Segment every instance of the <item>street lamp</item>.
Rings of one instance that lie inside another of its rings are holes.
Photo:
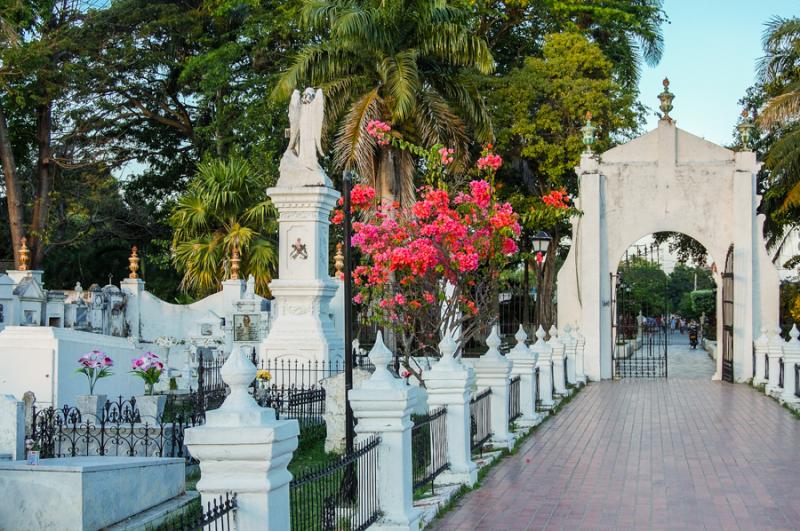
[[[544,256],[548,250],[552,239],[550,235],[543,231],[539,231],[532,239],[532,250],[536,255],[536,261],[539,266],[543,262]]]

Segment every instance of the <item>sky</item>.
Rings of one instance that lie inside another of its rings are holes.
[[[671,114],[680,128],[718,144],[727,145],[732,142],[732,133],[741,109],[737,102],[754,82],[756,61],[762,56],[761,40],[765,22],[775,15],[786,17],[800,14],[800,0],[664,0],[664,7],[670,22],[664,25],[664,52],[661,62],[655,67],[643,66],[640,84],[640,101],[651,109],[647,122],[647,130],[655,129],[658,119],[654,114],[659,104],[657,96],[662,91],[662,81],[665,76],[670,79],[670,91],[676,95]]]

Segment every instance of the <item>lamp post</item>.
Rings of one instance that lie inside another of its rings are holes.
[[[536,300],[537,310],[537,324],[541,324],[541,317],[542,293],[541,287],[542,281],[543,266],[544,260],[552,239],[550,235],[544,231],[540,231],[535,234],[531,240],[531,250],[535,253],[537,268],[537,296]],[[527,301],[527,295],[525,300]]]
[[[345,328],[344,332],[345,354],[345,423],[346,455],[352,453],[354,448],[354,423],[353,414],[348,395],[353,386],[353,370],[352,303],[351,240],[351,199],[352,173],[349,169],[343,173],[343,198],[344,219],[343,223],[344,255],[344,318]]]
[[[737,125],[737,129],[740,135],[742,143],[743,150],[748,150],[750,143],[751,135],[754,128],[754,125],[752,121],[749,117],[749,113],[747,109],[744,109],[741,115],[743,120]]]

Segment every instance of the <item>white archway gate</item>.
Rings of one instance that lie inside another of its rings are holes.
[[[586,338],[585,373],[593,380],[612,378],[611,297],[610,275],[615,274],[620,258],[629,246],[648,234],[667,231],[683,233],[700,242],[717,262],[717,338],[723,338],[722,274],[729,248],[733,245],[733,300],[732,343],[734,380],[743,381],[753,377],[753,340],[762,326],[778,326],[779,276],[768,255],[762,232],[764,219],[755,213],[761,197],[756,194],[756,175],[760,167],[753,152],[733,152],[679,129],[671,119],[663,119],[655,130],[600,155],[584,155],[578,168],[580,194],[577,202],[584,215],[573,220],[573,242],[567,259],[558,274],[558,324],[577,324]],[[715,379],[722,377],[722,346],[720,342]]]

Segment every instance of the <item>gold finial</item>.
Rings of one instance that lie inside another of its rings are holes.
[[[29,266],[30,260],[30,252],[27,246],[27,237],[22,237],[19,250],[19,263],[18,270],[23,271],[27,271]]]
[[[234,242],[231,255],[231,259],[230,280],[239,280],[240,264],[241,261],[238,246],[238,242]]]
[[[339,242],[336,246],[336,253],[334,258],[335,262],[335,270],[337,278],[342,279],[344,278],[344,262],[343,247],[343,243]]]
[[[140,259],[138,256],[138,250],[137,246],[132,246],[131,250],[131,254],[129,258],[129,269],[130,273],[128,278],[133,279],[137,279],[138,277],[137,270],[138,272]]]

